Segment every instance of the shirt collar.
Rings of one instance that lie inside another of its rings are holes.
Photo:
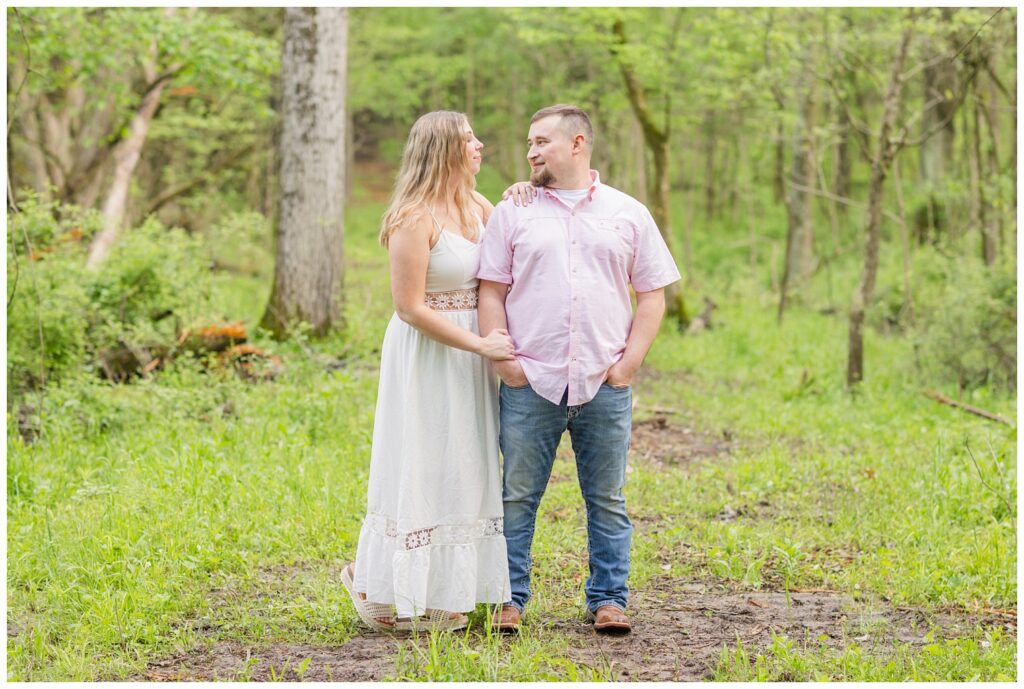
[[[588,189],[587,200],[592,201],[595,193],[602,184],[600,180],[598,170],[591,169],[589,172],[591,179],[591,183]],[[554,196],[554,190],[548,187],[544,187],[545,193],[550,196]]]

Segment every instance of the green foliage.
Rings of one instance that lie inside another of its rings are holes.
[[[86,243],[63,229],[81,229],[85,237],[97,228],[96,213],[40,201],[32,196],[8,220],[8,294],[14,297],[8,312],[8,377],[10,397],[66,377],[96,371],[99,355],[107,349],[157,346],[172,349],[179,329],[205,315],[209,305],[210,274],[201,241],[177,229],[167,229],[152,219],[124,234],[101,272],[85,270]],[[28,245],[35,251],[35,260],[30,260]],[[26,237],[35,237],[36,242],[26,242]]]
[[[63,242],[76,227],[89,236],[99,228],[98,214],[42,201],[33,194],[24,200],[19,213],[8,216],[7,289],[9,303],[7,313],[7,350],[8,398],[70,373],[83,364],[88,347],[87,322],[84,316],[90,307],[84,276],[84,258],[70,259],[81,251],[75,242]]]
[[[202,241],[203,246],[213,265],[219,269],[244,274],[266,277],[270,274],[273,263],[273,242],[271,222],[260,213],[253,211],[242,211],[228,214],[204,231]]]
[[[961,259],[946,262],[942,281],[932,305],[923,315],[915,336],[917,361],[926,378],[954,384],[960,389],[975,389],[982,386],[1011,391],[1016,387],[1017,363],[1017,285],[1012,266],[985,267],[980,260]]]

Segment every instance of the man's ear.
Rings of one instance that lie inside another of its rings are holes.
[[[581,134],[576,134],[573,139],[573,153],[582,152],[586,145],[585,135]]]

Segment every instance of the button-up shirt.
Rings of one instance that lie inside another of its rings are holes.
[[[508,200],[499,203],[490,217],[481,244],[479,278],[510,285],[505,304],[508,329],[515,345],[515,354],[534,392],[559,405],[568,388],[567,405],[580,405],[593,399],[606,377],[606,371],[622,357],[633,319],[629,290],[631,284],[636,292],[654,291],[678,280],[681,276],[652,217],[644,205],[619,190],[600,183],[597,171],[591,171],[592,183],[586,196],[571,208],[550,189],[542,187],[532,203],[520,208]]]

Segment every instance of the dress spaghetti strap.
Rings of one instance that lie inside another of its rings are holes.
[[[429,206],[427,206],[428,212],[434,223],[436,228],[439,232],[444,231],[441,225],[436,218]]]

